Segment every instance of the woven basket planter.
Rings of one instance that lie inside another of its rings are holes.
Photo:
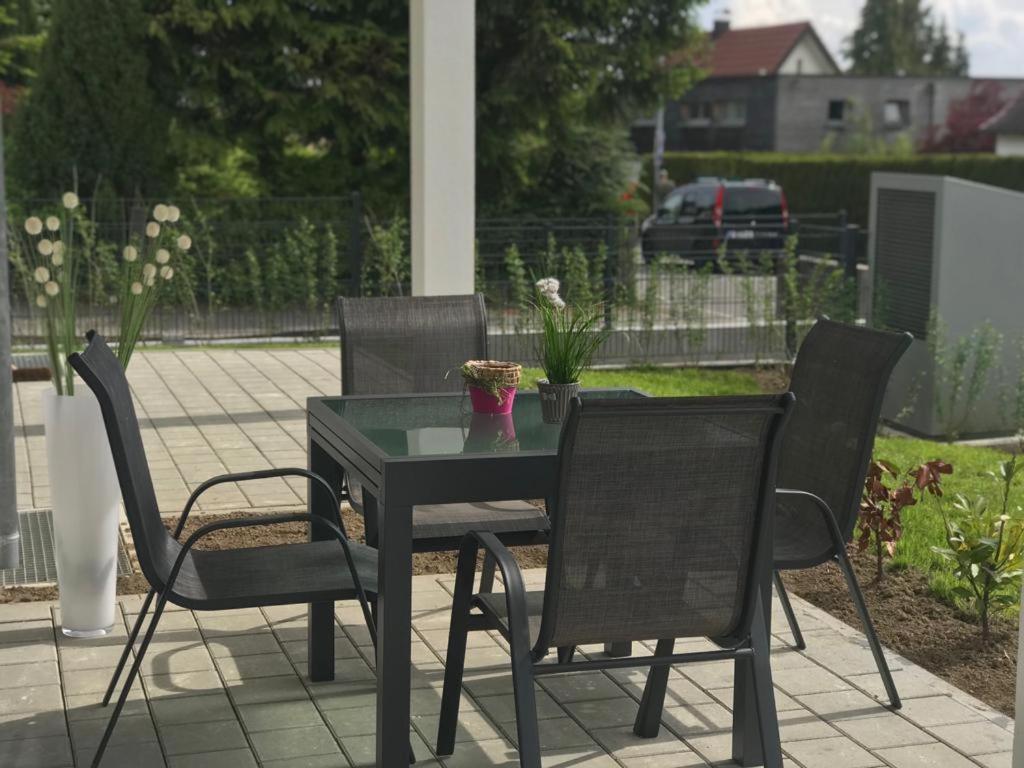
[[[567,414],[571,400],[579,394],[581,387],[579,382],[564,384],[553,384],[542,378],[537,383],[540,399],[542,416],[544,423],[561,423]]]
[[[470,360],[463,365],[462,374],[468,386],[474,412],[484,414],[507,414],[511,412],[517,387],[521,379],[522,367],[516,363],[487,360]]]

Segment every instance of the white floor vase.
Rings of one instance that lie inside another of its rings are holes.
[[[62,629],[66,636],[91,637],[107,634],[114,625],[120,492],[99,405],[92,393],[81,386],[74,396],[60,396],[52,389],[43,391],[43,413],[51,494]]]

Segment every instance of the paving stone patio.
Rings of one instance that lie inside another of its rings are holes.
[[[164,618],[103,765],[112,767],[357,766],[372,764],[375,696],[372,650],[356,604],[337,604],[337,682],[311,685],[305,678],[305,610],[303,606],[206,614],[174,610]],[[810,647],[797,653],[776,636],[772,659],[782,739],[788,765],[825,768],[1011,766],[1012,721],[893,653],[889,657],[905,706],[897,713],[877,701],[884,694],[863,635],[797,598],[795,602]],[[133,360],[130,373],[162,512],[177,515],[190,490],[213,473],[305,464],[305,397],[340,392],[339,355],[332,350],[226,350],[140,353]],[[660,736],[649,741],[633,737],[631,727],[646,672],[634,670],[543,677],[537,685],[545,766],[682,768],[730,760],[732,668],[728,661],[675,668]],[[108,715],[99,702],[141,599],[121,599],[123,621],[112,636],[98,641],[67,640],[59,633],[59,607],[44,602],[0,606],[0,767],[5,768],[57,768],[87,765]],[[412,741],[421,765],[470,766],[515,765],[515,730],[506,647],[498,635],[471,635],[459,742],[452,758],[433,757],[450,603],[451,577],[419,576],[414,581]],[[43,383],[15,386],[19,507],[26,509],[49,505],[39,398]],[[274,480],[221,488],[204,499],[203,512],[304,506],[305,482]],[[528,571],[527,582],[540,587],[543,571]]]

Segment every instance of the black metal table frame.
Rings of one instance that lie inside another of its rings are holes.
[[[402,765],[409,759],[408,732],[410,719],[412,555],[412,509],[414,505],[541,498],[551,498],[556,483],[556,449],[504,453],[391,457],[321,401],[340,399],[318,397],[307,400],[308,459],[311,471],[326,478],[332,486],[339,489],[346,474],[362,483],[366,511],[377,508],[379,545],[376,667],[377,689],[376,765],[392,767]],[[334,604],[310,603],[308,618],[308,671],[311,682],[328,681],[334,679]],[[757,722],[751,684],[744,665],[737,661],[735,687],[734,757],[746,765],[760,764],[760,744],[756,727],[742,727]],[[330,518],[333,502],[322,488],[310,482],[308,489],[308,512]],[[394,399],[393,394],[341,397],[345,400]],[[318,528],[311,528],[310,539],[319,540],[325,536]],[[418,397],[462,397],[458,394],[414,395]]]

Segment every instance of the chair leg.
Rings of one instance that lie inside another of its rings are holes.
[[[779,730],[770,663],[770,645],[763,613],[759,602],[752,624],[752,645],[754,653],[750,663],[753,669],[752,677],[760,734],[764,768],[782,768],[782,760]]]
[[[776,592],[785,615],[794,640],[795,647],[799,650],[806,650],[806,643],[800,629],[787,592],[786,590],[779,571],[774,571],[773,578]]]
[[[445,666],[445,671],[436,750],[438,755],[446,756],[453,754],[461,697],[461,692],[467,642],[476,556],[474,551],[472,562],[460,560],[457,572]]]
[[[565,646],[557,649],[557,656],[559,664],[567,664],[572,662],[575,651],[575,646]]]
[[[845,579],[853,601],[859,615],[880,675],[892,707],[896,709],[901,708],[901,702],[897,690],[864,600],[863,595],[845,550],[843,547],[837,551],[836,559]]]
[[[524,631],[517,639],[517,633],[513,630],[511,634],[510,648],[512,657],[513,684],[516,718],[520,768],[541,768],[538,716],[534,688],[533,663],[529,647],[528,632]]]
[[[658,665],[650,668],[634,726],[634,734],[642,738],[654,738],[658,736],[664,706],[670,669],[669,665]],[[674,639],[663,639],[658,641],[655,652],[655,656],[668,656],[673,653],[674,645]]]
[[[102,700],[102,706],[107,706],[112,697],[121,674],[140,631],[143,622],[155,595],[155,591],[151,588],[144,601],[130,634],[117,666]]]
[[[121,712],[126,702],[132,686],[137,678],[142,661],[158,625],[167,601],[167,592],[163,592],[160,597],[151,620],[117,701],[105,731],[102,737],[92,762],[92,768],[99,768],[105,750],[119,718]]]

